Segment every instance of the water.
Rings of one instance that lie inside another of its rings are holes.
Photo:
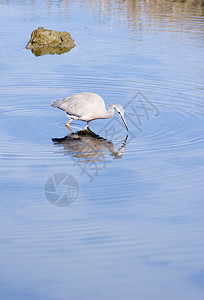
[[[176,299],[203,299],[204,290],[203,195],[203,36],[203,17],[199,9],[180,4],[158,5],[141,1],[114,2],[110,1],[0,1],[1,55],[0,109],[1,135],[1,195],[0,224],[1,228],[0,283],[0,299]],[[93,134],[76,133],[85,123],[73,121],[74,135],[65,128],[67,117],[63,112],[49,106],[52,100],[83,91],[90,91],[101,94],[107,105],[116,101],[125,107],[125,115],[130,130],[129,135],[116,113],[112,119],[95,121],[90,124]],[[39,26],[56,30],[66,30],[70,32],[77,46],[66,54],[35,57],[30,51],[24,49],[30,37],[31,32]]]

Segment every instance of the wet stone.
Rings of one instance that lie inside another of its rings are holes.
[[[37,56],[48,54],[62,54],[69,51],[73,48],[75,47],[74,41],[71,37],[70,33],[65,31],[61,32],[61,31],[48,30],[43,28],[44,27],[39,27],[39,28],[33,31],[31,35],[31,38],[26,47],[26,49],[31,49],[32,52]]]

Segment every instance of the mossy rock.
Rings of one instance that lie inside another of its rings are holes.
[[[44,29],[43,27],[39,27],[39,28],[33,31],[31,35],[31,38],[26,47],[26,49],[31,49],[33,53],[37,56],[39,56],[45,54],[61,54],[69,51],[73,48],[75,47],[74,41],[71,37],[70,33],[68,32],[64,32]]]

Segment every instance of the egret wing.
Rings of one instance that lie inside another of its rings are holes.
[[[70,96],[66,98],[53,101],[51,105],[54,107],[59,107],[57,108],[61,109],[71,116],[75,116],[79,118],[88,114],[91,112],[92,113],[96,112],[100,110],[100,107],[102,110],[105,106],[103,99],[98,95],[97,94],[85,92],[86,93],[81,93]]]

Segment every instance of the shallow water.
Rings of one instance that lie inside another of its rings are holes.
[[[203,299],[204,293],[203,192],[203,121],[204,117],[203,100],[203,17],[199,10],[187,8],[182,4],[175,6],[164,6],[147,5],[146,1],[43,1],[0,1],[1,63],[0,101],[1,143],[0,153],[1,185],[0,220],[1,231],[0,280],[0,299],[179,299]],[[108,120],[98,120],[90,123],[91,134],[78,132],[85,126],[81,121],[73,121],[73,134],[66,129],[67,114],[50,106],[50,101],[83,91],[91,91],[100,94],[108,105],[113,102],[119,103],[125,107],[125,115],[129,130],[128,134],[118,115]],[[31,32],[39,26],[56,30],[68,30],[77,44],[75,48],[63,55],[46,55],[37,57],[24,48],[29,40]]]

